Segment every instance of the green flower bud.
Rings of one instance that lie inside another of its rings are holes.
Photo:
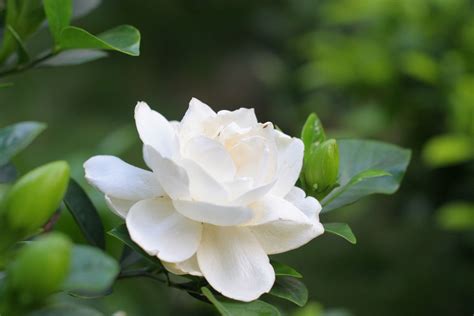
[[[11,297],[16,300],[19,304],[26,305],[41,301],[49,295],[59,290],[64,282],[69,272],[71,259],[72,243],[66,236],[60,233],[50,233],[40,237],[24,246],[19,250],[14,259],[7,268],[7,288]]]
[[[315,142],[310,148],[307,160],[304,169],[304,176],[306,184],[318,195],[325,194],[336,185],[339,165],[339,154],[337,142],[333,139],[329,139],[318,145]]]
[[[28,235],[33,233],[37,230],[49,219],[59,206],[66,191],[69,179],[70,170],[68,164],[63,161],[58,161],[41,166],[31,171],[22,177],[16,182],[8,193],[6,199],[3,214],[7,226],[10,231],[24,235]]]
[[[305,148],[305,157],[307,156],[312,145],[313,144],[319,144],[326,140],[326,136],[321,122],[317,115],[313,113],[308,116],[308,117],[303,127],[301,134],[301,138],[304,144]]]

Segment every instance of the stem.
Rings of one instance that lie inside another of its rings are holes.
[[[56,54],[55,52],[51,52],[41,57],[36,59],[29,63],[23,66],[18,66],[14,68],[0,72],[0,78],[4,77],[25,71],[32,68],[41,63],[55,56]]]

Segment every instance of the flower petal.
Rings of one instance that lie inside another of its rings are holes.
[[[256,201],[262,197],[266,194],[271,190],[275,183],[275,181],[269,183],[252,189],[244,193],[238,197],[232,202],[231,201],[231,205],[248,205]]]
[[[279,131],[275,131],[276,135],[276,140],[278,151],[278,165],[277,174],[278,180],[271,192],[276,195],[283,197],[288,193],[295,184],[300,174],[302,167],[304,151],[304,144],[299,138],[292,138],[285,134]]]
[[[114,156],[95,156],[84,162],[85,177],[89,183],[108,196],[128,200],[140,200],[160,196],[164,194],[163,190],[153,173],[149,171],[138,168],[129,164]]]
[[[195,162],[189,159],[182,159],[179,164],[186,170],[189,181],[189,188],[191,197],[196,200],[205,202],[221,204],[227,204],[229,200],[229,195],[225,187],[209,174]]]
[[[186,144],[183,151],[185,156],[198,164],[210,175],[215,179],[222,181],[231,181],[235,175],[236,169],[231,156],[230,155],[221,143],[204,136],[198,136],[189,140]]]
[[[187,198],[190,196],[189,185],[189,179],[186,170],[178,165],[170,159],[164,157],[151,146],[145,145],[144,148],[144,156],[147,163],[152,170],[165,191],[172,199]]]
[[[288,201],[283,198],[279,197],[269,194],[268,193],[265,197],[250,205],[255,215],[251,222],[246,223],[246,225],[255,226],[279,220],[284,220],[297,222],[301,223],[306,224],[310,223],[310,219],[303,213],[294,205]]]
[[[138,132],[143,143],[152,146],[164,157],[169,158],[173,156],[179,149],[179,142],[175,130],[168,120],[159,113],[150,109],[150,107],[144,102],[138,102],[135,109],[135,119]]]
[[[155,255],[163,261],[172,262],[181,262],[192,257],[198,248],[201,238],[202,224],[190,220],[176,212],[170,200],[166,198],[159,198],[139,201],[131,208],[126,218],[126,222],[131,238],[150,255]]]
[[[252,108],[240,108],[234,111],[222,110],[217,113],[217,119],[223,127],[231,123],[235,123],[242,128],[246,128],[253,127],[258,124],[258,122],[255,114],[255,110]]]
[[[125,219],[130,209],[137,201],[126,200],[110,197],[106,195],[105,198],[107,204],[110,210],[111,210],[117,215]]]
[[[310,196],[306,196],[305,192],[301,188],[294,186],[286,196],[285,199],[294,205],[305,214],[308,218],[313,219],[317,219],[319,222],[319,214],[322,208],[319,202],[315,198]]]
[[[197,253],[197,259],[203,275],[213,288],[224,295],[233,299],[244,301],[251,301],[270,291],[275,281],[275,274],[268,257],[250,231],[244,227],[221,227],[206,225],[203,230],[202,242]]]
[[[182,262],[173,263],[162,261],[163,264],[166,269],[171,272],[177,275],[181,275],[188,274],[196,276],[202,276],[202,272],[200,270],[197,260],[197,256],[195,255],[194,254],[191,258],[186,260]]]
[[[199,222],[222,226],[232,226],[241,224],[247,222],[252,218],[253,214],[252,210],[248,207],[232,206],[224,206],[212,204],[204,202],[179,200],[173,200],[173,204],[177,211],[186,217]]]

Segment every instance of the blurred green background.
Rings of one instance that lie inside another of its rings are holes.
[[[322,221],[348,221],[359,240],[355,246],[333,236],[324,235],[303,248],[278,257],[302,272],[310,292],[310,300],[321,304],[335,315],[344,311],[356,315],[473,315],[474,304],[474,0],[350,0],[230,1],[123,1],[105,0],[99,8],[75,23],[96,33],[123,22],[136,26],[142,33],[141,57],[135,58],[117,55],[82,66],[34,70],[11,78],[16,85],[0,91],[0,126],[26,120],[46,121],[50,128],[15,161],[23,172],[51,160],[65,159],[72,164],[74,177],[83,182],[82,164],[91,154],[117,154],[130,163],[142,165],[140,144],[133,125],[133,110],[137,101],[143,100],[170,119],[181,119],[192,96],[197,97],[217,110],[254,106],[260,121],[272,121],[287,133],[297,136],[306,117],[311,111],[319,114],[330,136],[368,138],[388,141],[413,150],[413,159],[400,191],[393,196],[376,196],[322,217]],[[187,296],[146,279],[119,281],[110,297],[89,302],[108,315],[120,310],[132,315],[211,314],[213,310]],[[118,221],[106,208],[99,194],[90,190],[109,228]],[[65,212],[57,228],[80,236]],[[32,49],[50,40],[44,31],[34,37]],[[297,311],[291,306],[279,304],[290,316]],[[117,245],[108,239],[110,252],[118,253]]]

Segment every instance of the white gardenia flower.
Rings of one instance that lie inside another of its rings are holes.
[[[157,256],[169,271],[178,274],[189,274],[204,277],[215,290],[230,298],[243,301],[251,301],[270,291],[275,281],[275,274],[267,255],[285,252],[300,247],[322,233],[324,229],[319,220],[320,204],[312,197],[306,197],[304,191],[295,186],[302,167],[304,145],[300,139],[290,137],[274,128],[271,123],[258,123],[253,109],[241,108],[235,111],[220,111],[216,113],[208,106],[193,97],[181,122],[169,121],[153,110],[145,102],[139,102],[135,109],[135,119],[139,135],[144,144],[143,151],[146,164],[152,171],[145,170],[132,166],[113,156],[96,156],[89,159],[84,165],[87,180],[104,194],[109,207],[118,215],[125,219],[131,238],[150,255]]]

